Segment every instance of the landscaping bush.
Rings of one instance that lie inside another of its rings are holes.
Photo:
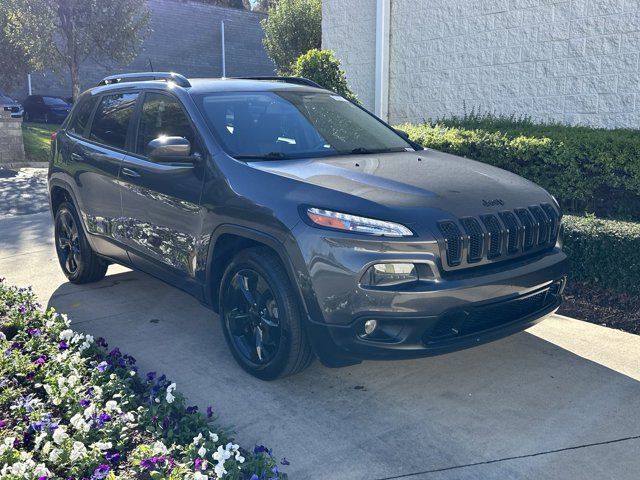
[[[581,217],[577,216],[565,215],[563,221],[565,229],[564,238],[564,249],[570,259],[571,277],[575,280],[631,294],[640,294],[640,223],[598,219],[592,216]]]
[[[293,75],[308,78],[318,83],[323,87],[349,99],[357,102],[357,98],[349,88],[347,82],[345,74],[341,67],[340,61],[336,57],[333,51],[329,50],[324,50],[312,49],[299,57],[293,67]]]
[[[55,478],[97,480],[102,479],[242,479],[261,480],[282,478],[270,449],[258,445],[250,453],[232,442],[228,433],[213,426],[211,407],[203,415],[195,407],[187,407],[175,384],[152,372],[143,377],[138,376],[134,358],[115,349],[108,350],[106,341],[71,331],[67,317],[51,310],[45,311],[36,303],[31,290],[11,287],[0,280],[0,434],[0,477],[4,479],[31,479],[46,480]]]
[[[594,212],[600,216],[612,216],[635,220],[640,219],[640,131],[627,129],[609,130],[560,125],[539,125],[523,119],[470,116],[419,125],[408,124],[397,126],[409,133],[412,139],[427,147],[471,158],[509,170],[539,184],[556,196],[566,211],[575,213]]]
[[[268,55],[274,63],[280,75],[290,75],[293,65],[298,57],[311,49],[321,48],[322,26],[322,9],[320,0],[278,0],[268,10],[268,16],[260,22],[264,32],[264,38],[263,42]]]

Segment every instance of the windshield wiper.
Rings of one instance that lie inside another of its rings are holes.
[[[275,152],[270,152],[266,154],[252,154],[236,155],[232,155],[237,159],[289,159],[290,157],[283,153],[274,151]]]
[[[370,149],[363,147],[359,147],[351,150],[348,154],[374,154],[383,153],[402,152],[406,150],[402,147],[398,147],[382,149]]]

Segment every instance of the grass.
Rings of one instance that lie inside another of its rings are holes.
[[[24,147],[26,160],[30,162],[48,162],[50,150],[50,140],[51,134],[59,128],[59,124],[52,124],[30,123],[23,122],[22,126]]]

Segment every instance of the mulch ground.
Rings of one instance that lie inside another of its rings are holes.
[[[640,335],[640,296],[620,293],[572,281],[569,281],[565,290],[565,301],[558,313],[566,316],[617,329]]]

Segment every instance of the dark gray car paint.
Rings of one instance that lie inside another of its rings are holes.
[[[401,357],[399,351],[368,351],[344,341],[334,328],[346,328],[366,316],[400,316],[410,318],[434,318],[448,309],[484,301],[509,298],[539,289],[566,275],[566,257],[559,246],[531,256],[494,262],[486,260],[471,268],[447,273],[440,260],[441,253],[435,226],[439,219],[481,214],[554,201],[542,188],[513,174],[488,165],[431,150],[409,152],[280,161],[243,162],[228,156],[216,142],[189,93],[247,90],[256,91],[284,89],[318,91],[309,87],[276,82],[229,80],[197,80],[187,89],[160,82],[140,82],[94,88],[83,95],[100,95],[117,91],[163,91],[180,101],[202,139],[202,158],[191,166],[173,169],[124,152],[112,151],[68,135],[65,124],[59,132],[52,157],[49,176],[50,188],[64,188],[79,206],[91,246],[103,256],[147,272],[181,288],[215,308],[217,293],[211,284],[220,272],[211,271],[212,259],[219,239],[230,234],[267,244],[279,255],[300,295],[302,309],[310,319],[307,326],[314,349],[326,364],[338,364],[362,358]],[[410,238],[378,238],[311,227],[300,212],[303,206],[312,206],[402,223],[416,234]],[[367,267],[378,261],[418,261],[433,265],[435,280],[401,291],[376,291],[363,288],[358,283]],[[122,176],[122,168],[131,168],[141,176],[135,178]],[[72,158],[77,149],[84,161]],[[488,207],[498,198],[503,203]],[[499,336],[493,331],[485,340]],[[540,317],[521,324],[523,328]]]

